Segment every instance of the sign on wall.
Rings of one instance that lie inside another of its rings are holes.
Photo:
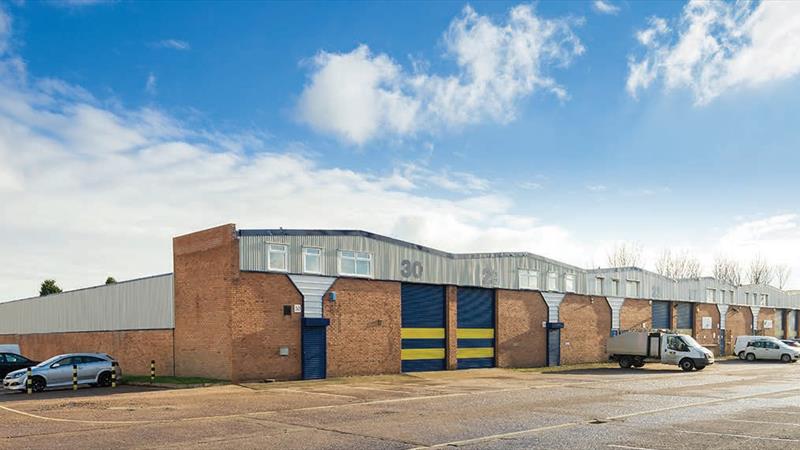
[[[764,329],[769,329],[773,328],[773,321],[771,320],[764,320]]]
[[[707,316],[703,316],[705,317],[702,317],[702,329],[712,329],[713,325],[712,317]]]

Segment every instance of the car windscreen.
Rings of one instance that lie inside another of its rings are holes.
[[[700,344],[690,336],[686,335],[681,335],[681,337],[684,341],[685,343],[691,347],[702,347],[702,345]]]
[[[44,367],[49,365],[64,357],[63,355],[59,355],[50,358],[36,365],[35,367]]]

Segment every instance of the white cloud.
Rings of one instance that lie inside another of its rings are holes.
[[[156,47],[172,49],[182,51],[190,50],[191,46],[188,41],[173,39],[167,39],[154,43]]]
[[[706,104],[728,90],[757,87],[769,82],[791,78],[800,73],[800,2],[787,1],[743,2],[717,2],[693,0],[686,5],[674,27],[670,28],[664,18],[651,18],[647,28],[638,32],[636,37],[645,50],[643,57],[630,57],[627,90],[633,97],[661,78],[667,89],[690,88],[698,105]]]
[[[412,136],[420,132],[432,133],[442,130],[491,120],[503,123],[515,119],[517,102],[539,89],[549,91],[561,98],[566,98],[566,90],[545,73],[551,68],[565,66],[585,50],[571,28],[577,23],[566,19],[541,19],[529,4],[512,8],[504,24],[497,24],[487,17],[479,15],[469,6],[464,8],[462,15],[453,20],[443,38],[448,56],[455,60],[458,70],[454,75],[428,74],[424,64],[414,63],[414,71],[408,72],[387,54],[375,54],[364,44],[348,53],[321,52],[311,61],[313,70],[298,103],[299,118],[319,131],[337,136],[344,141],[360,145],[374,138]]]
[[[151,95],[155,95],[157,91],[157,78],[152,72],[148,74],[145,85],[145,92]]]
[[[619,7],[605,0],[595,0],[592,5],[593,9],[597,12],[602,14],[615,15],[619,13],[620,9]]]

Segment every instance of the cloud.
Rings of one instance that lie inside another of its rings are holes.
[[[152,72],[148,74],[145,85],[145,92],[151,95],[155,95],[157,91],[157,78]]]
[[[603,0],[595,0],[592,5],[593,9],[597,12],[602,14],[615,15],[619,13],[620,9],[619,7],[607,1]]]
[[[425,64],[416,62],[410,72],[385,53],[374,54],[367,45],[360,45],[349,53],[320,52],[310,61],[311,71],[308,82],[300,96],[297,108],[299,119],[318,131],[336,136],[346,142],[361,145],[370,140],[385,137],[403,138],[422,133],[432,133],[487,121],[505,123],[515,119],[518,102],[538,90],[548,91],[563,99],[567,96],[566,90],[547,74],[549,68],[569,66],[574,57],[583,53],[584,48],[572,29],[578,21],[566,19],[541,19],[529,4],[511,8],[504,24],[498,24],[467,6],[451,23],[443,38],[447,55],[455,61],[458,71],[452,75],[429,74]]]
[[[626,87],[631,96],[636,97],[640,91],[649,87],[657,80],[662,80],[666,89],[687,88],[692,92],[696,104],[703,105],[729,90],[759,87],[770,82],[792,78],[800,72],[800,2],[765,1],[760,3],[746,2],[711,2],[692,0],[686,6],[672,28],[664,18],[652,17],[647,27],[635,34],[644,51],[643,55],[629,58],[629,74]]]
[[[161,48],[174,49],[172,50],[186,51],[191,49],[191,45],[187,41],[174,39],[166,39],[155,43],[154,46]]]

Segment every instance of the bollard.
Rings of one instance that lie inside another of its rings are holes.
[[[150,383],[153,384],[155,380],[155,360],[151,360],[150,373]]]
[[[75,363],[72,366],[72,387],[73,391],[77,390],[78,388],[78,367]]]
[[[27,373],[26,386],[27,394],[32,394],[32,371],[31,367],[27,367]]]
[[[112,361],[112,367],[111,378],[112,382],[111,386],[112,388],[116,388],[117,382],[116,365],[116,361]]]

